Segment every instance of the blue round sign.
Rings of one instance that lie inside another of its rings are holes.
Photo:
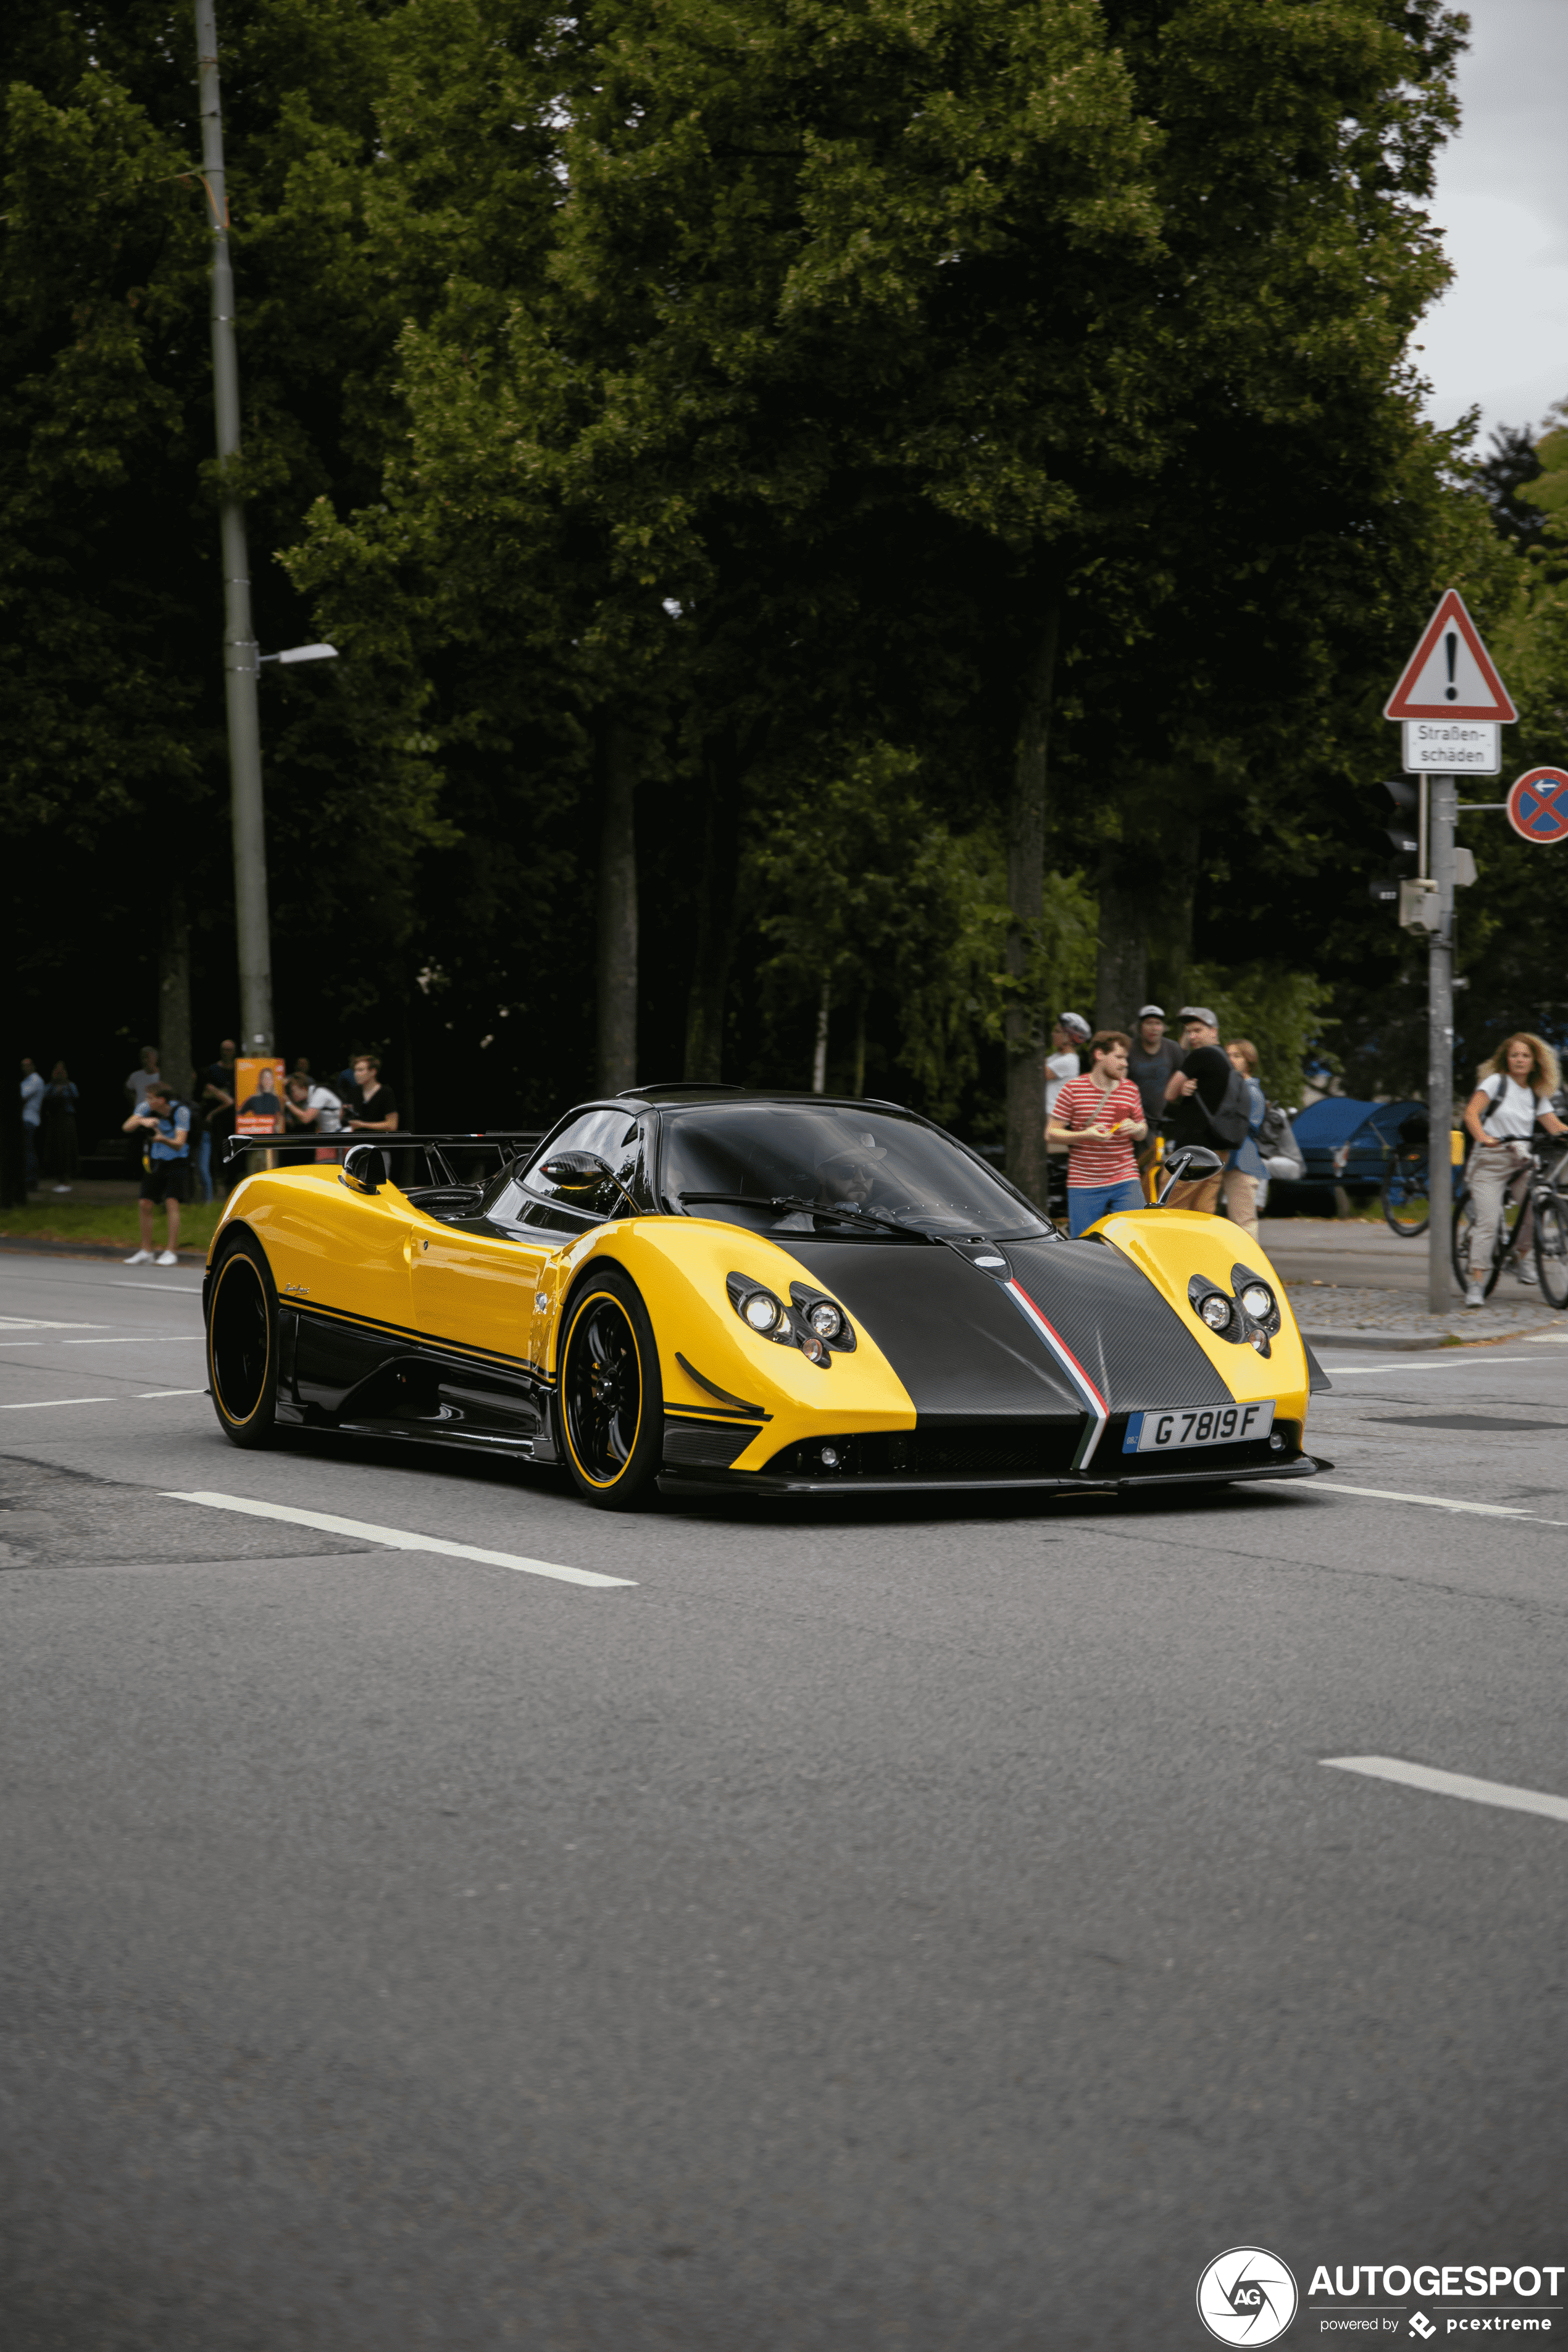
[[[1506,803],[1507,816],[1515,832],[1526,840],[1541,846],[1568,839],[1568,772],[1553,766],[1540,766],[1521,773],[1510,789]]]

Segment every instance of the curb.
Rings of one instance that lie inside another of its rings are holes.
[[[124,1262],[126,1257],[122,1244],[62,1240],[48,1240],[23,1235],[0,1235],[0,1251],[25,1254]],[[180,1265],[205,1266],[206,1251],[181,1250],[175,1254]]]
[[[1500,1345],[1529,1338],[1552,1328],[1542,1323],[1468,1339],[1459,1332],[1435,1336],[1401,1334],[1382,1336],[1363,1331],[1310,1330],[1300,1326],[1302,1336],[1316,1350],[1324,1347],[1385,1352],[1420,1352],[1442,1349],[1472,1349]]]

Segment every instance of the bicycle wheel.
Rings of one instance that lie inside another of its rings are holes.
[[[1475,1220],[1472,1198],[1468,1192],[1453,1210],[1451,1251],[1454,1274],[1462,1290],[1468,1287],[1470,1278],[1471,1240]],[[1483,1295],[1489,1297],[1499,1279],[1510,1230],[1506,1219],[1500,1219]]]
[[[1568,1308],[1568,1202],[1556,1192],[1543,1188],[1535,1198],[1534,1253],[1543,1300],[1555,1310]]]
[[[1384,1219],[1393,1232],[1403,1237],[1416,1238],[1427,1231],[1430,1216],[1427,1165],[1424,1155],[1396,1154],[1386,1163],[1381,1185],[1381,1198]]]

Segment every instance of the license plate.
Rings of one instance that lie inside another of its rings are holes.
[[[1206,1445],[1232,1444],[1264,1438],[1271,1430],[1275,1406],[1271,1402],[1151,1412],[1130,1415],[1123,1453],[1187,1450]]]

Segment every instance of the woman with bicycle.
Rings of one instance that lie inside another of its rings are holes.
[[[1514,1033],[1478,1073],[1479,1081],[1466,1108],[1463,1125],[1474,1141],[1465,1177],[1474,1207],[1466,1307],[1479,1307],[1484,1304],[1506,1190],[1527,1175],[1531,1163],[1530,1145],[1538,1121],[1552,1136],[1568,1136],[1568,1128],[1549,1109],[1550,1101],[1562,1081],[1557,1055],[1542,1038],[1531,1033]],[[1526,1255],[1529,1243],[1525,1210],[1514,1244],[1515,1267],[1522,1282],[1539,1279]]]

